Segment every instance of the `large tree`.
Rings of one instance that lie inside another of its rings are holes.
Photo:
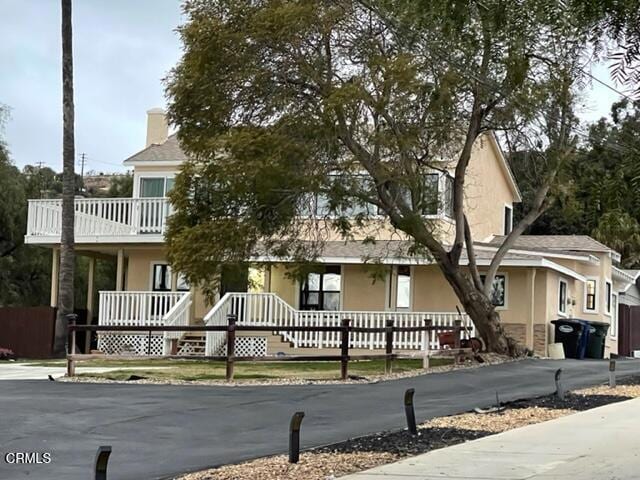
[[[523,351],[505,332],[489,297],[496,271],[507,250],[546,207],[558,173],[575,148],[573,104],[586,32],[569,22],[564,2],[533,0],[506,2],[499,0],[468,1],[358,0],[313,1],[190,0],[184,8],[188,21],[180,30],[186,53],[168,78],[169,113],[188,157],[171,197],[178,211],[171,220],[168,236],[170,261],[192,281],[207,288],[215,284],[222,265],[242,263],[258,250],[304,263],[312,262],[320,254],[323,242],[331,235],[370,241],[388,226],[413,243],[409,253],[434,259],[490,350],[515,355]],[[484,278],[476,265],[472,230],[465,213],[466,174],[474,148],[493,131],[502,133],[508,144],[523,150],[536,161],[537,187],[529,209],[498,250]],[[452,176],[450,213],[455,228],[451,239],[444,238],[440,223],[426,216],[437,199],[425,175],[435,170]],[[316,220],[309,220],[309,203],[314,204]]]
[[[76,175],[74,171],[75,157],[74,130],[73,69],[72,36],[72,0],[61,0],[62,12],[62,86],[63,100],[62,104],[63,122],[63,184],[62,201],[60,261],[58,307],[55,332],[54,352],[59,355],[65,353],[65,349],[67,334],[67,315],[74,313],[74,270],[75,262],[74,239],[74,204]]]

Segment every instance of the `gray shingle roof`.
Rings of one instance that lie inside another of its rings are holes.
[[[182,162],[187,160],[187,157],[182,150],[177,139],[177,134],[172,134],[163,144],[153,144],[128,158],[123,163],[128,164],[140,161],[178,161]]]
[[[586,235],[522,235],[516,239],[514,248],[541,249],[546,249],[556,251],[560,250],[569,251],[602,252],[614,252],[611,248]],[[488,243],[491,245],[500,245],[504,240],[505,236],[496,236]]]

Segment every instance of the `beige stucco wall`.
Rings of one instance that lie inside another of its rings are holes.
[[[500,164],[499,153],[493,141],[485,136],[477,140],[469,165],[467,175],[465,179],[465,207],[474,240],[481,241],[492,235],[502,235],[504,230],[504,204],[512,206],[515,199],[514,194],[508,183],[508,178]]]
[[[125,278],[125,289],[131,291],[149,291],[153,288],[151,279],[153,263],[166,263],[166,256],[163,248],[145,248],[143,249],[137,249],[125,250],[127,259],[127,268]],[[195,319],[202,319],[207,312],[211,307],[200,290],[196,288],[192,290],[193,298],[193,315]]]
[[[343,294],[342,299],[342,308],[346,310],[385,311],[386,287],[386,280],[378,278],[376,279],[372,278],[372,272],[363,265],[344,265],[342,269]]]

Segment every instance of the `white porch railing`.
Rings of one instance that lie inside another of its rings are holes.
[[[276,333],[280,334],[295,347],[328,348],[340,348],[340,332],[278,332],[278,326],[340,326],[342,319],[350,319],[352,327],[369,328],[383,328],[387,319],[394,319],[396,327],[407,327],[424,326],[424,319],[431,319],[433,326],[454,326],[456,320],[462,320],[463,326],[471,327],[470,335],[474,335],[475,331],[468,315],[449,312],[405,312],[383,311],[300,311],[292,307],[274,293],[226,293],[204,318],[206,325],[226,325],[228,314],[237,314],[239,325],[273,326]],[[350,336],[350,348],[380,349],[385,347],[384,333],[375,333],[353,332]],[[396,332],[394,336],[393,349],[410,350],[423,348],[423,332]],[[207,332],[207,355],[213,355],[226,343],[226,334],[222,332]],[[429,349],[436,349],[440,347],[436,332],[431,331],[429,341]]]
[[[166,217],[172,213],[168,198],[159,198],[76,198],[74,203],[75,213],[75,235],[79,237],[114,236],[128,236],[142,234],[163,234],[165,230]],[[40,199],[38,200],[29,200],[28,211],[27,236],[59,236],[61,232],[61,199]]]
[[[165,324],[164,319],[167,314],[172,313],[172,309],[177,305],[182,298],[191,294],[183,292],[122,291],[100,291],[99,308],[99,325],[132,326],[160,326]]]
[[[162,325],[167,326],[185,326],[189,325],[191,307],[192,303],[192,296],[190,292],[188,292],[181,297],[178,301],[162,318]],[[179,339],[183,336],[185,332],[177,331],[172,331],[168,332],[164,332],[164,344],[163,353],[166,355],[170,354],[171,348],[171,341]]]

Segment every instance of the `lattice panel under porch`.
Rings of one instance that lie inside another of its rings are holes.
[[[98,349],[106,354],[117,354],[146,355],[149,353],[152,355],[163,355],[163,350],[164,338],[162,334],[152,334],[150,339],[149,335],[137,334],[117,334],[105,333],[98,336]],[[150,352],[149,349],[149,342],[150,344]]]
[[[267,338],[263,337],[247,337],[243,336],[241,337],[236,337],[235,342],[235,356],[267,356]],[[226,344],[225,346],[225,354],[226,352]]]

